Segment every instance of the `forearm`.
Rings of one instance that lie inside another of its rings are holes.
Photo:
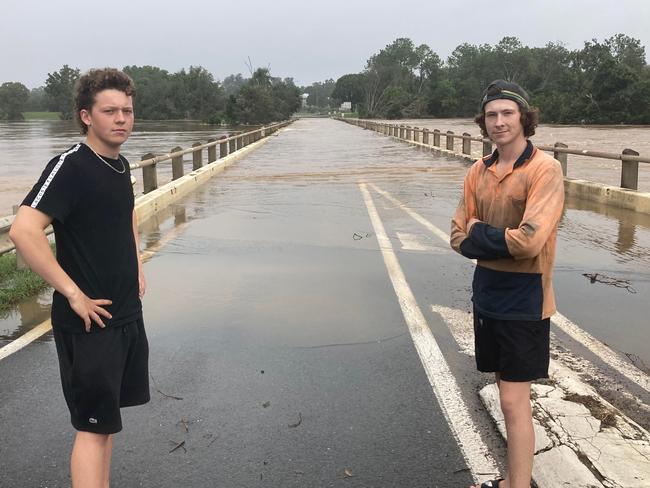
[[[80,291],[78,287],[65,271],[61,267],[57,261],[53,253],[48,239],[43,230],[37,228],[35,229],[26,229],[12,230],[10,236],[15,245],[17,250],[31,270],[40,276],[57,291],[69,299]]]
[[[135,248],[138,265],[138,271],[142,273],[142,263],[140,253],[140,241],[138,228],[137,215],[134,209],[132,216],[132,227],[134,238]]]
[[[495,227],[480,221],[474,219],[469,231],[469,239],[474,247],[490,257],[486,259],[508,258],[513,257],[508,248],[505,237],[507,229]]]

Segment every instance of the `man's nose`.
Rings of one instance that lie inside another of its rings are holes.
[[[117,123],[123,123],[125,120],[125,116],[123,111],[121,110],[117,110],[115,119]]]

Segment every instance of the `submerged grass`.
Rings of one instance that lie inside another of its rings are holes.
[[[17,269],[16,264],[16,255],[13,251],[0,256],[0,314],[9,310],[9,309],[23,300],[33,296],[48,288],[49,285],[39,276],[28,268],[22,269]]]

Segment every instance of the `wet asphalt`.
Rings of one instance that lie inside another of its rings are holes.
[[[124,431],[116,437],[112,474],[113,486],[190,487],[456,487],[469,485],[471,476],[432,391],[410,337],[381,256],[357,183],[366,180],[389,192],[446,232],[468,166],[455,160],[436,157],[374,133],[329,120],[307,119],[298,121],[142,229],[143,243],[152,243],[176,227],[179,233],[145,266],[149,287],[144,303],[150,347],[151,403],[123,410]],[[569,201],[560,232],[556,286],[559,307],[564,314],[616,348],[646,359],[644,320],[650,310],[642,298],[650,293],[650,221],[629,212],[615,213]],[[73,436],[60,388],[54,346],[49,335],[0,362],[0,487],[60,487],[69,485],[67,461]],[[504,450],[477,398],[476,389],[490,379],[475,372],[471,358],[460,353],[445,323],[429,308],[432,303],[469,311],[472,266],[387,200],[370,191],[416,299],[461,388],[463,396],[486,442],[500,462]],[[635,292],[590,281],[581,274],[596,272],[629,280]],[[422,249],[409,250],[402,237],[413,235]]]

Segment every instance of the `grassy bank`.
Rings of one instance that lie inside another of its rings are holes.
[[[25,120],[60,120],[59,112],[23,112],[23,116]]]
[[[0,256],[0,313],[7,311],[22,300],[33,296],[44,290],[49,286],[37,275],[27,268],[18,270],[16,267],[16,253],[10,252]]]

